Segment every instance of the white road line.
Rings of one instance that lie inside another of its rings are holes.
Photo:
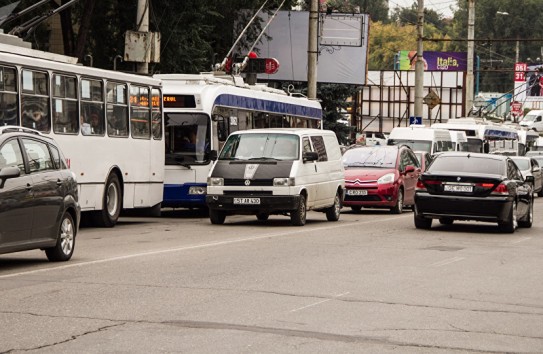
[[[9,274],[4,275],[0,275],[0,279],[10,278],[13,277],[66,269],[110,262],[134,258],[185,251],[219,246],[270,238],[284,237],[304,233],[310,233],[316,231],[320,231],[345,227],[353,227],[353,225],[359,225],[376,223],[374,219],[369,221],[340,223],[336,223],[332,226],[328,226],[315,228],[309,228],[303,227],[292,231],[271,233],[253,237],[239,238],[228,240],[187,246],[164,250],[151,251],[114,257],[91,261],[77,263],[73,262],[60,266],[33,270]],[[396,216],[380,220],[380,222],[386,222],[397,219],[403,216]]]
[[[344,292],[346,293],[339,294],[334,296],[333,298],[327,299],[314,303],[289,311],[292,313],[292,312],[296,312],[307,308],[311,307],[327,302],[338,298],[345,295],[349,294],[349,292]]]
[[[452,258],[444,260],[431,264],[431,266],[439,267],[463,260],[466,258],[462,257],[455,257],[453,258]]]
[[[523,242],[531,239],[533,237],[523,237],[525,238],[521,238],[517,240],[510,242],[511,244],[515,244]]]

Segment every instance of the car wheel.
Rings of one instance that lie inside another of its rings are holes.
[[[46,248],[45,251],[47,258],[51,261],[68,261],[72,256],[74,251],[76,231],[76,227],[73,219],[70,213],[65,212],[62,218],[60,226],[58,233],[57,242],[55,246],[50,248]]]
[[[226,213],[223,211],[216,210],[212,209],[209,209],[209,217],[212,224],[224,224],[226,216]]]
[[[404,200],[403,195],[403,190],[401,187],[398,191],[398,195],[396,203],[394,207],[392,208],[391,209],[391,213],[396,214],[401,214],[403,211],[403,204]]]
[[[454,221],[452,218],[447,218],[443,217],[445,218],[439,218],[439,220],[440,224],[445,225],[452,225]]]
[[[360,206],[351,206],[351,210],[355,212],[360,212],[362,209],[362,207]]]
[[[430,229],[432,224],[432,219],[423,217],[418,214],[416,209],[415,207],[414,218],[414,223],[416,228],[419,229]]]
[[[338,221],[340,217],[341,205],[340,193],[338,192],[337,192],[334,199],[334,203],[332,207],[326,209],[326,216],[328,221]]]
[[[527,214],[525,218],[525,220],[519,220],[518,222],[518,226],[521,227],[526,228],[530,228],[532,227],[533,219],[533,200],[532,200],[529,206],[529,209]]]
[[[105,187],[102,206],[102,210],[94,212],[94,225],[102,227],[113,227],[117,223],[122,207],[122,196],[120,184],[118,176],[114,173],[109,176]]]
[[[513,233],[518,226],[517,221],[517,206],[516,201],[513,201],[510,211],[509,216],[507,221],[498,224],[501,231],[505,233]]]
[[[269,217],[269,213],[259,213],[255,215],[259,221],[267,221]]]
[[[305,195],[301,194],[299,199],[299,203],[297,209],[293,210],[290,214],[291,220],[291,224],[295,226],[304,226],[306,222],[306,212],[307,214],[306,206],[306,202]]]

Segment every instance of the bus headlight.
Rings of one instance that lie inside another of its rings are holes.
[[[295,178],[274,178],[273,181],[273,186],[294,186],[295,184]]]
[[[209,186],[224,186],[224,179],[220,177],[208,177],[208,181],[207,182]]]
[[[204,186],[191,186],[190,188],[189,186],[188,194],[191,195],[202,195],[206,194],[206,192],[207,188]]]

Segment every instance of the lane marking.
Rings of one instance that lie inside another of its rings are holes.
[[[523,237],[525,238],[521,238],[517,240],[509,242],[512,244],[515,244],[523,242],[531,239],[533,237]]]
[[[439,267],[463,260],[466,259],[463,257],[452,257],[454,258],[447,259],[431,264],[431,266]]]
[[[292,312],[296,312],[307,308],[311,307],[327,302],[334,300],[342,296],[349,294],[351,292],[347,292],[340,294],[336,295],[329,299],[327,299],[310,304],[290,311],[292,314]]]
[[[322,231],[346,227],[351,227],[357,224],[374,224],[376,220],[370,220],[359,222],[351,222],[343,224],[314,228],[307,228],[303,227],[299,230],[292,231],[271,233],[257,236],[220,241],[181,247],[170,249],[144,252],[108,258],[91,261],[76,263],[71,263],[57,267],[45,268],[2,275],[0,275],[0,279],[10,278],[18,276],[35,274],[45,272],[62,270],[72,268],[105,263],[134,258],[179,252],[190,250],[206,248],[258,240],[268,238],[284,237],[304,233],[311,233],[315,231]],[[379,222],[386,222],[394,220],[398,220],[398,218],[403,216],[394,216],[396,217],[384,218]],[[407,213],[405,216],[410,216]]]

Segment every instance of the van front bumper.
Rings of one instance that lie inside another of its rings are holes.
[[[224,211],[235,214],[248,214],[271,213],[289,212],[298,208],[300,199],[300,195],[295,195],[291,196],[287,195],[280,195],[276,196],[270,195],[253,195],[249,196],[245,195],[206,195],[206,204],[211,209]]]

